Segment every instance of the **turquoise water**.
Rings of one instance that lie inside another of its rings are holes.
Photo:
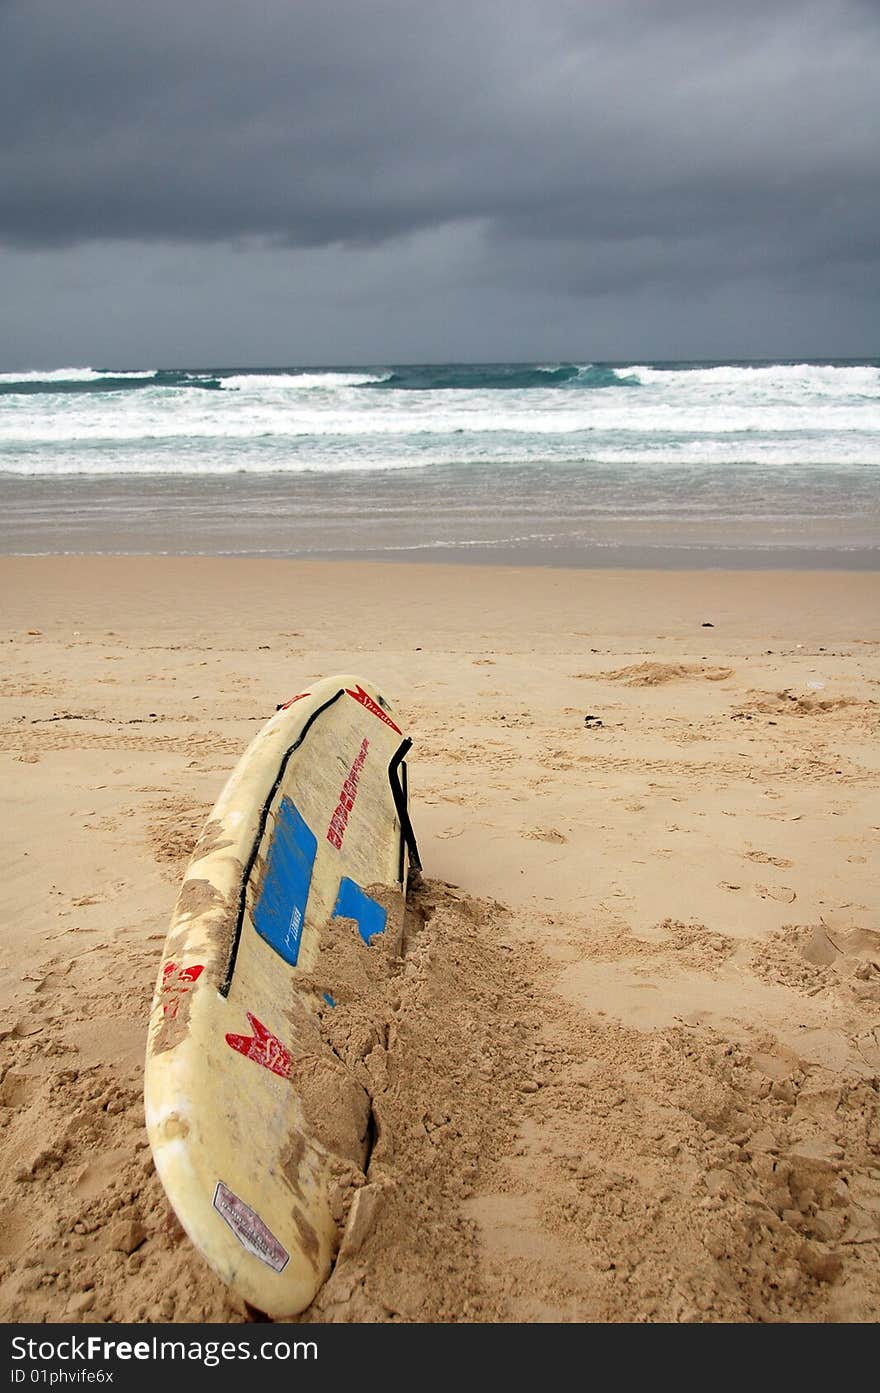
[[[335,368],[195,369],[72,368],[0,374],[0,551],[161,551],[288,555],[412,555],[603,564],[638,558],[736,564],[748,555],[775,564],[876,564],[880,534],[880,359],[842,362],[449,364]]]

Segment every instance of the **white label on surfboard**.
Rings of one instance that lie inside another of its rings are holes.
[[[218,1181],[213,1198],[213,1206],[222,1217],[244,1248],[279,1274],[289,1262],[289,1255],[255,1211],[229,1189],[222,1181]]]

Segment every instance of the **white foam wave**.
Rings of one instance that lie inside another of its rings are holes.
[[[812,395],[880,395],[880,368],[869,365],[802,364],[774,364],[762,366],[738,365],[723,365],[701,368],[658,368],[639,364],[613,370],[619,379],[635,378],[643,385],[655,385],[671,389],[716,388],[734,388],[750,393],[782,392],[786,394],[801,393]]]
[[[750,469],[761,471],[766,469],[798,471],[861,467],[876,469],[880,464],[880,439],[874,442],[828,435],[804,440],[790,438],[695,440],[659,444],[654,442],[613,447],[599,447],[589,452],[589,462],[609,465],[655,467],[679,466],[708,471],[720,466],[736,466],[738,471]]]
[[[430,462],[405,454],[382,457],[312,455],[292,460],[282,453],[271,455],[251,455],[230,450],[196,455],[184,449],[163,455],[150,451],[135,453],[107,449],[91,454],[79,451],[64,452],[51,458],[42,457],[38,464],[18,458],[9,459],[0,452],[0,475],[47,478],[80,476],[125,477],[216,477],[242,475],[324,475],[422,469]]]
[[[257,391],[276,389],[297,390],[329,389],[369,385],[387,380],[391,374],[352,373],[330,371],[318,373],[251,374],[235,375],[219,379],[224,390]]]
[[[173,392],[147,384],[142,390],[109,399],[97,394],[73,394],[62,401],[54,394],[0,395],[0,448],[81,442],[152,440],[298,440],[308,437],[336,438],[354,452],[378,437],[408,440],[409,448],[420,449],[432,438],[455,442],[464,437],[469,449],[497,442],[502,449],[518,448],[529,438],[536,449],[588,452],[608,434],[617,434],[624,449],[653,443],[674,444],[681,437],[697,437],[695,448],[732,435],[752,437],[756,444],[782,435],[815,441],[816,448],[826,448],[828,436],[861,442],[874,459],[880,461],[880,403],[869,399],[817,397],[811,405],[778,399],[760,402],[733,393],[713,400],[705,393],[690,395],[656,391],[567,394],[544,392],[468,393],[462,401],[448,392],[426,393],[285,391]],[[738,447],[748,452],[752,438]]]
[[[128,371],[116,371],[98,370],[88,367],[71,367],[51,370],[33,370],[5,373],[0,373],[0,384],[34,383],[38,382],[59,383],[99,381],[110,378],[148,379],[156,376],[156,370]]]
[[[451,390],[353,390],[388,378],[378,371],[240,372],[223,379],[226,391],[170,390],[164,377],[140,383],[138,391],[0,392],[0,472],[30,475],[77,473],[203,474],[397,469],[426,466],[530,463],[638,468],[767,466],[769,472],[880,466],[880,371],[874,366],[791,365],[659,369],[636,365],[616,369],[619,378],[638,377],[643,385],[632,390],[559,390],[553,386],[498,390],[488,387]],[[50,381],[94,381],[118,374],[83,367],[53,370]],[[14,381],[47,381],[47,374],[34,373]],[[143,371],[124,375],[148,380],[153,374]]]
[[[880,442],[848,437],[688,440],[680,441],[640,440],[618,441],[607,435],[598,441],[521,436],[479,437],[468,435],[422,439],[387,434],[354,440],[341,437],[219,434],[212,436],[95,437],[33,442],[17,447],[0,441],[0,473],[21,477],[81,474],[162,476],[257,474],[289,475],[447,468],[497,468],[499,478],[518,467],[539,467],[550,479],[557,468],[570,477],[573,470],[591,487],[598,478],[629,475],[633,478],[694,477],[724,479],[766,478],[777,488],[838,475],[844,487],[870,489],[880,466]]]

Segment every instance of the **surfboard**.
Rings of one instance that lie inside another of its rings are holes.
[[[219,1276],[252,1306],[272,1317],[296,1315],[312,1301],[331,1268],[340,1240],[340,1188],[363,1170],[369,1149],[370,1099],[326,1041],[322,1023],[336,1008],[333,983],[319,964],[333,961],[333,946],[368,954],[381,941],[393,949],[402,933],[407,875],[419,860],[408,813],[405,756],[410,746],[387,699],[369,682],[347,675],[322,680],[285,702],[257,735],[228,779],[199,838],[180,889],[161,960],[149,1021],[145,1071],[145,1115],[155,1165],[171,1204],[188,1236]]]

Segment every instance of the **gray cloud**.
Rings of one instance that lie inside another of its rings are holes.
[[[760,293],[833,289],[864,298],[878,290],[880,14],[876,5],[850,0],[739,0],[736,5],[694,0],[620,0],[609,6],[577,0],[443,0],[266,0],[248,7],[232,0],[155,0],[135,6],[100,0],[5,0],[0,7],[0,241],[21,254],[107,244],[227,244],[238,249],[242,276],[257,248],[288,248],[291,255],[343,247],[363,273],[351,293],[371,298],[375,248],[399,257],[402,240],[444,230],[441,280],[477,290],[579,295],[632,294],[641,287],[696,294],[718,283],[764,283]]]

